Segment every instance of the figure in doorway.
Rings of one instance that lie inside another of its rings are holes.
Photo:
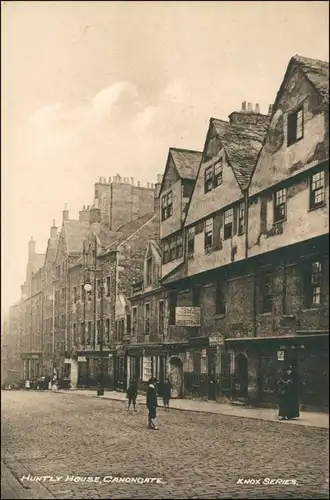
[[[291,419],[299,417],[299,413],[298,394],[297,385],[295,382],[293,374],[292,367],[290,366],[284,370],[283,376],[281,378],[278,383],[279,393],[279,416],[281,420]]]
[[[171,391],[172,387],[170,379],[168,376],[163,385],[163,402],[165,410],[169,410],[169,404],[171,397]]]
[[[133,407],[134,411],[138,411],[136,409],[136,402],[138,390],[138,386],[136,380],[134,379],[130,379],[128,388],[127,390],[128,406],[127,410],[130,410],[131,404],[133,404]]]
[[[155,379],[151,378],[148,383],[148,386],[146,398],[146,403],[148,410],[148,428],[151,429],[156,430],[159,428],[155,425],[154,420],[156,417],[156,409],[158,405],[157,402],[157,395],[155,387]]]

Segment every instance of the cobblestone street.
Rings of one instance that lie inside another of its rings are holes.
[[[2,395],[2,460],[14,476],[19,480],[23,471],[34,476],[63,476],[60,482],[43,482],[42,486],[48,490],[49,497],[62,498],[268,498],[328,498],[328,430],[324,429],[220,415],[202,414],[176,411],[165,413],[161,407],[158,412],[159,431],[148,430],[146,426],[146,410],[140,405],[137,413],[127,412],[123,402],[82,397],[69,394],[54,394],[47,391],[43,392],[5,391]],[[108,483],[102,482],[105,476],[162,478],[163,484],[148,484]],[[264,478],[296,480],[297,485],[237,484],[240,479],[259,479],[263,482]],[[99,477],[101,481],[94,483],[64,481],[68,476],[90,476]],[[26,482],[30,487],[38,483]]]

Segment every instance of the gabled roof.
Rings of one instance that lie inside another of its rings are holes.
[[[200,162],[202,157],[202,153],[197,151],[191,150],[174,148],[170,148],[170,152],[171,154],[179,175],[183,179],[188,179],[195,180],[196,178]]]
[[[210,122],[214,127],[217,133],[225,151],[229,162],[233,170],[237,180],[242,190],[247,188],[250,182],[257,159],[268,129],[268,125],[263,123],[252,125],[235,125],[225,121],[214,118],[210,118]]]
[[[63,226],[64,232],[67,248],[68,254],[80,254],[83,249],[83,241],[85,237],[89,234],[91,230],[90,227],[82,223],[78,220],[72,220],[64,221]]]
[[[162,180],[159,193],[162,192],[166,174],[169,166],[169,159],[171,156],[178,174],[181,179],[195,180],[197,176],[200,163],[202,156],[202,152],[192,150],[170,147],[169,150],[164,174]]]
[[[329,101],[329,62],[304,57],[296,54],[290,60],[281,85],[277,94],[272,111],[276,111],[278,103],[283,91],[289,74],[293,65],[298,65],[301,70],[314,88],[327,104]]]
[[[146,214],[137,219],[119,227],[117,231],[118,237],[107,247],[105,251],[100,254],[103,255],[116,249],[119,244],[123,243],[126,239],[137,231],[145,224],[156,216],[154,212]]]

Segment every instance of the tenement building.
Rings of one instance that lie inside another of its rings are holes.
[[[327,63],[296,56],[291,59],[274,103],[267,115],[262,115],[258,107],[243,103],[242,110],[231,114],[228,122],[211,118],[201,161],[184,222],[184,257],[177,258],[173,249],[170,259],[168,252],[168,228],[174,212],[170,210],[161,220],[162,283],[169,301],[168,337],[178,339],[182,342],[178,365],[182,375],[176,377],[176,392],[185,395],[193,394],[210,399],[237,398],[259,404],[275,403],[277,381],[284,366],[290,364],[299,382],[301,403],[307,406],[328,407],[328,314],[329,310],[328,263],[329,185],[328,178],[329,136],[328,87],[329,67]],[[180,202],[173,191],[173,206]],[[167,203],[161,198],[161,207]]]

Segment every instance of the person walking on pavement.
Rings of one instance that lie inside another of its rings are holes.
[[[133,405],[133,407],[134,411],[138,411],[136,409],[136,403],[138,388],[136,380],[133,377],[131,380],[130,378],[129,385],[127,391],[128,405],[127,410],[130,410],[131,402]]]
[[[289,366],[284,372],[281,378],[278,383],[279,391],[279,416],[281,420],[291,419],[299,417],[299,413],[298,394],[296,385],[294,379],[291,366]]]
[[[171,385],[170,379],[168,376],[163,385],[163,402],[165,410],[169,410],[169,402],[171,398],[171,390],[172,386]]]
[[[157,395],[155,387],[155,381],[152,377],[149,381],[148,386],[146,398],[146,403],[148,410],[148,427],[149,429],[158,430],[158,427],[154,424],[154,420],[156,417],[157,399]]]

